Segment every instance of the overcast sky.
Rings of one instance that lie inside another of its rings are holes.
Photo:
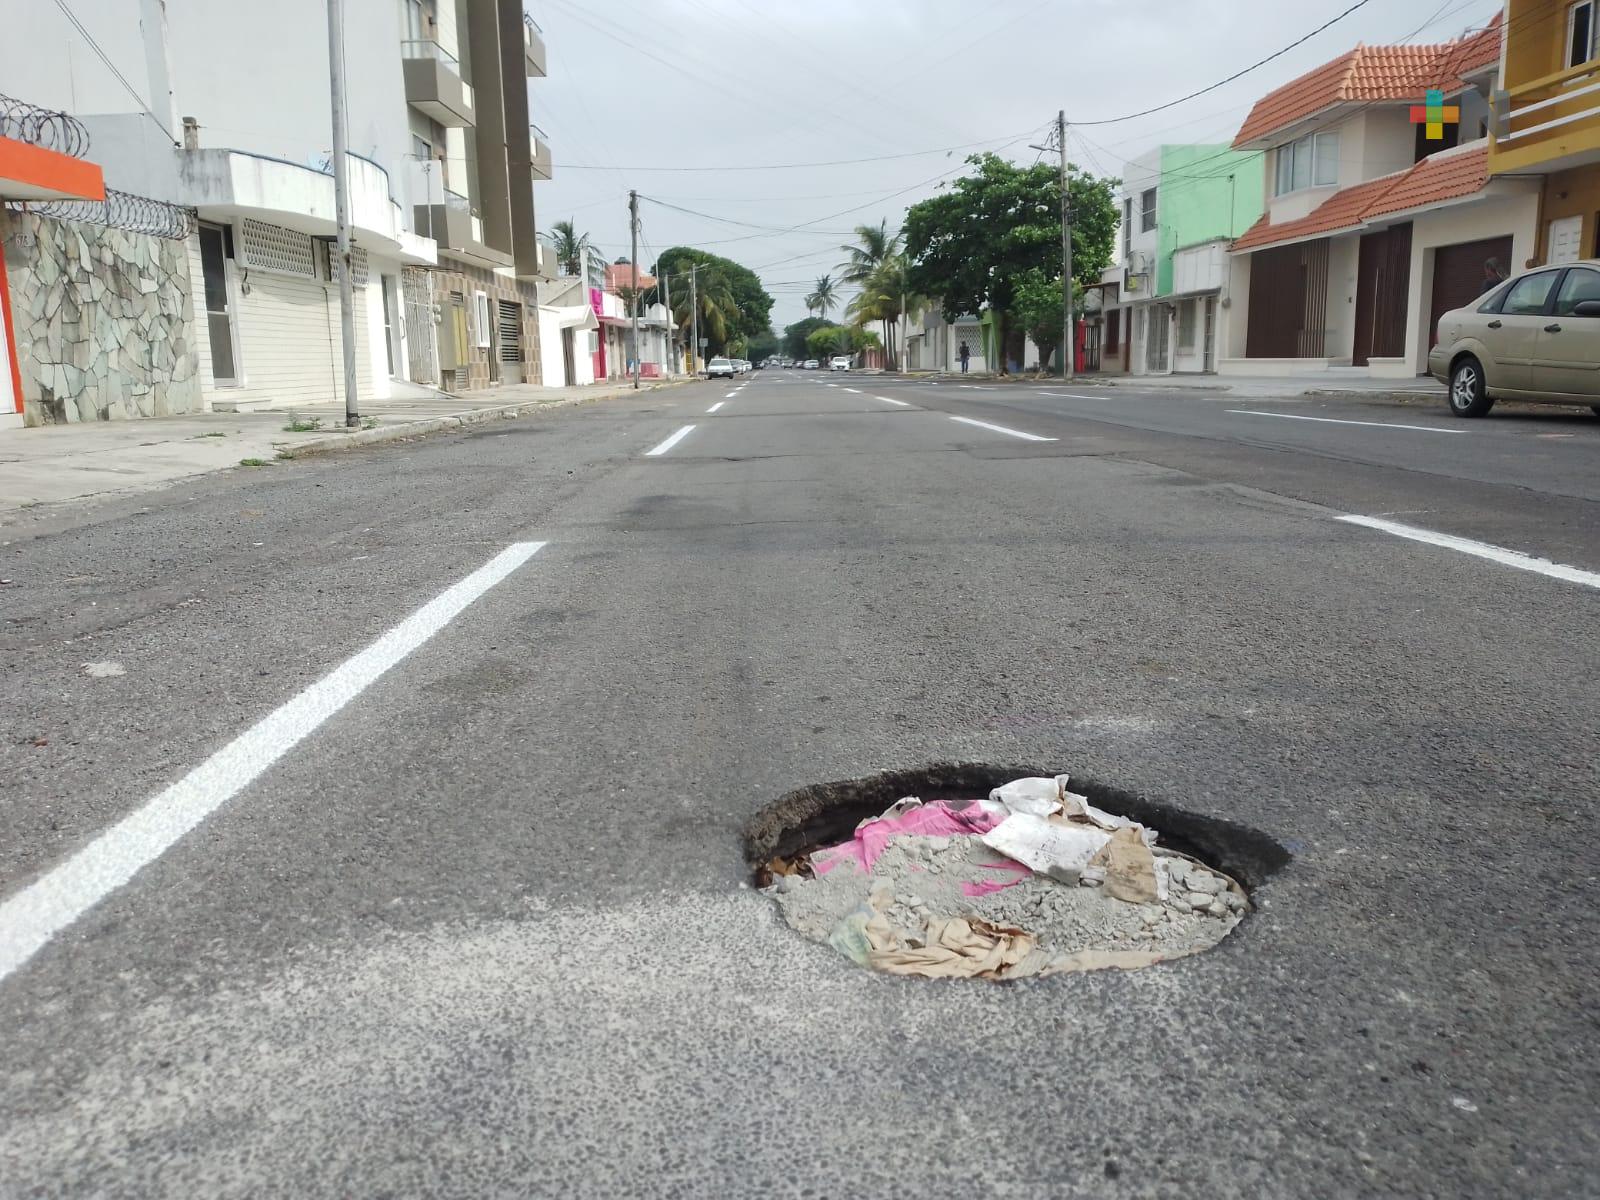
[[[641,262],[674,244],[688,244],[733,258],[756,270],[776,300],[772,322],[777,329],[806,315],[802,299],[818,274],[835,270],[854,224],[885,219],[896,228],[906,207],[960,172],[963,155],[988,148],[1029,163],[1059,108],[1072,124],[1119,117],[1203,88],[1290,43],[1350,6],[1355,0],[1145,0],[988,0],[628,0],[601,7],[578,0],[529,0],[547,38],[549,78],[531,82],[534,119],[550,134],[556,178],[535,188],[540,226],[570,217],[612,260],[628,252],[626,190],[715,217],[693,216],[642,200]],[[1125,161],[1159,143],[1227,142],[1257,96],[1345,51],[1356,43],[1442,42],[1486,23],[1500,7],[1498,0],[1369,0],[1362,8],[1282,57],[1220,89],[1154,116],[1069,130],[1070,158],[1084,169],[1117,177]],[[872,161],[784,169],[774,166],[858,159]]]

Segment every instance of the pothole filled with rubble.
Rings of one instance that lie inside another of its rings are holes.
[[[1208,950],[1230,934],[1252,909],[1251,892],[1288,861],[1288,852],[1262,833],[1231,822],[1207,818],[1101,784],[1035,768],[958,764],[800,788],[762,811],[746,828],[746,848],[758,887],[775,901],[787,925],[863,966],[897,975],[1005,980],[1106,968],[1134,969]]]

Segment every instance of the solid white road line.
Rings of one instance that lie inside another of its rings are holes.
[[[54,937],[164,853],[389,670],[441,630],[473,602],[529,560],[546,544],[542,542],[515,543],[408,617],[207,759],[190,773],[105,832],[72,857],[0,905],[0,981],[18,969]]]
[[[1600,573],[1585,570],[1498,546],[1377,518],[1357,515],[1342,515],[1336,519],[1343,522],[1374,529],[1407,539],[1455,550],[1511,567],[1594,588],[1600,588]]]
[[[1413,425],[1396,423],[1347,420],[1251,410],[1225,410],[1230,413],[1240,415],[1250,415],[1326,423],[1410,430],[1446,434],[1466,434],[1468,430]]]
[[[957,416],[950,416],[951,420],[1003,434],[1026,440],[1038,442],[1055,442],[1056,438],[1037,435],[969,418]]]
[[[717,412],[726,403],[726,399],[715,403],[706,410],[708,414]]]
[[[884,396],[874,396],[875,399],[895,405],[903,407],[910,407],[911,405],[907,402],[893,398]]]
[[[646,456],[658,456],[663,455],[689,434],[696,427],[693,423],[682,427],[658,445],[646,452]]]

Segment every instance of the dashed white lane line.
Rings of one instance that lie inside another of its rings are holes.
[[[861,394],[860,390],[854,388],[846,387],[842,389],[848,393],[857,394]]]
[[[1511,567],[1594,588],[1600,588],[1600,574],[1491,544],[1432,531],[1379,518],[1356,515],[1342,515],[1336,519],[1343,522],[1377,530],[1403,538],[1454,550]]]
[[[1444,434],[1464,434],[1470,432],[1462,429],[1447,429],[1434,426],[1419,426],[1399,423],[1364,421],[1327,418],[1252,410],[1225,410],[1231,414],[1248,415],[1324,423],[1396,429],[1401,429]]]
[[[955,385],[966,390],[997,390],[996,388],[982,385]]]
[[[730,399],[737,395],[740,389],[736,389],[733,391],[731,391],[725,395],[724,399]]]
[[[1058,398],[1071,398],[1085,400],[1096,400],[1110,398],[1104,395],[1092,395],[1041,391],[1036,393],[1037,395]],[[1121,397],[1125,399],[1128,397]]]
[[[17,970],[59,933],[157,859],[229,799],[237,795],[289,751],[450,622],[477,599],[533,557],[546,543],[524,542],[511,545],[256,724],[49,873],[0,905],[0,980]]]
[[[705,411],[709,414],[716,413],[726,403],[726,399],[715,403]]]
[[[885,396],[874,396],[875,399],[895,405],[903,407],[908,407],[912,406],[908,402]]]
[[[1029,433],[998,425],[960,416],[950,416],[951,420],[1006,435],[1034,442],[1053,442],[1058,439]]]
[[[646,456],[659,456],[665,454],[697,427],[693,423],[682,427],[656,446],[646,452]]]

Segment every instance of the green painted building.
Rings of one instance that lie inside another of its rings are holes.
[[[1237,238],[1262,215],[1264,191],[1264,154],[1231,150],[1226,144],[1164,145],[1157,150],[1159,207],[1156,252],[1157,263],[1155,293],[1160,296],[1173,292],[1173,251],[1221,237]]]

